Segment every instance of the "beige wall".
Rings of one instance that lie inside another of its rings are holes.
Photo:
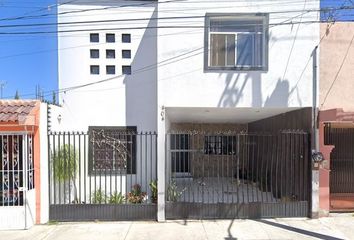
[[[319,102],[320,110],[324,110],[336,108],[342,108],[346,111],[354,111],[354,41],[351,45],[351,41],[354,36],[354,23],[346,22],[338,22],[330,27],[326,35],[327,24],[325,23],[321,24],[321,36],[325,36],[320,45],[320,100]],[[332,89],[330,90],[333,81],[334,83]],[[325,101],[325,99],[327,92],[328,95]]]

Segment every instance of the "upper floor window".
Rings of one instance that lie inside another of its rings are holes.
[[[215,70],[254,71],[266,71],[268,67],[268,14],[212,14],[206,14],[206,26],[205,65],[205,70]]]
[[[106,33],[106,42],[109,43],[114,43],[115,41],[115,34],[108,33],[107,35]]]
[[[99,42],[99,34],[97,33],[91,33],[90,36],[90,42]]]
[[[122,42],[125,43],[131,43],[131,34],[122,34]]]
[[[99,50],[97,49],[90,49],[90,58],[99,58]]]

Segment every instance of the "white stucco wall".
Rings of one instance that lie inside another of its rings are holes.
[[[80,24],[74,27],[70,26],[59,25],[58,31],[85,29],[89,30],[83,32],[59,33],[58,41],[59,55],[58,69],[59,73],[59,88],[62,89],[75,86],[88,84],[114,77],[112,80],[81,88],[62,92],[59,96],[59,102],[63,107],[62,129],[69,130],[87,130],[89,126],[137,126],[139,131],[156,131],[157,125],[156,121],[157,89],[157,72],[156,67],[150,67],[156,64],[157,58],[156,20],[149,20],[157,17],[156,3],[141,1],[75,1],[75,5],[65,4],[58,8],[58,13],[86,9],[108,8],[110,9],[85,12],[78,12],[70,14],[59,14],[58,23],[77,21],[86,21],[146,18],[147,20],[139,21]],[[133,74],[129,76],[121,76],[121,65],[131,65]],[[105,43],[105,33],[116,33],[116,43]],[[116,59],[106,59],[105,49],[116,49]],[[105,65],[116,65],[116,75],[106,75]],[[90,33],[100,33],[100,43],[90,43]],[[100,59],[90,59],[90,49],[100,49]],[[100,65],[100,75],[90,75],[90,65]],[[121,43],[121,33],[131,34],[131,43]],[[131,50],[132,59],[122,59],[121,49]],[[126,28],[123,30],[96,30],[109,28]],[[146,69],[140,73],[140,69]]]
[[[47,103],[41,103],[40,110],[40,129],[39,127],[40,135],[40,223],[43,224],[49,222],[49,196],[48,189],[49,191],[48,183],[49,185],[48,178],[48,173],[49,169],[48,162],[49,164],[48,153],[48,146],[47,123]]]
[[[312,106],[312,61],[309,61],[313,50],[319,41],[319,27],[317,23],[303,23],[294,25],[270,26],[269,33],[269,70],[265,72],[224,72],[204,72],[204,29],[200,28],[193,29],[181,28],[159,28],[158,57],[159,62],[169,59],[173,59],[159,68],[158,73],[158,84],[159,106],[172,107],[268,107],[276,108],[291,107],[303,107]],[[267,0],[233,1],[223,1],[216,3],[208,0],[195,2],[196,1],[188,0],[159,5],[159,18],[174,16],[203,16],[207,13],[270,13],[269,18],[270,24],[288,21],[298,22],[302,21],[306,22],[318,20],[319,12],[309,12],[299,16],[304,10],[319,9],[319,1],[293,1]],[[177,26],[204,26],[204,18],[192,18],[188,19],[159,20],[159,27],[172,25]],[[182,54],[187,54],[181,57],[177,57]]]
[[[319,1],[298,1],[286,2],[278,0],[218,2],[208,0],[195,2],[187,0],[172,2],[159,1],[158,11],[155,4],[147,1],[90,1],[76,1],[74,5],[66,4],[59,7],[59,12],[105,7],[110,9],[59,15],[58,22],[109,20],[126,19],[159,18],[158,23],[155,19],[138,21],[94,23],[72,26],[59,25],[58,31],[85,29],[90,31],[59,33],[59,85],[61,89],[91,83],[113,77],[105,74],[105,65],[116,65],[116,76],[120,75],[122,65],[131,63],[133,75],[118,77],[109,81],[73,90],[63,91],[59,96],[63,109],[62,127],[67,130],[86,130],[89,125],[104,126],[138,126],[138,130],[156,131],[158,111],[161,107],[219,107],[224,108],[247,107],[268,108],[307,107],[312,106],[312,91],[313,71],[311,53],[319,41],[319,24],[307,22],[319,20]],[[239,72],[234,71],[204,72],[204,17],[206,13],[270,13],[269,48],[269,70],[264,72],[259,71]],[[89,43],[89,33],[100,32],[100,43]],[[121,33],[132,33],[132,44],[121,43]],[[132,49],[132,60],[121,59],[121,49]],[[105,43],[105,33],[116,33],[116,43]],[[105,49],[116,49],[116,59],[105,59]],[[100,49],[100,59],[90,59],[89,49]],[[100,75],[90,75],[89,65],[100,65]],[[278,23],[303,21],[303,24],[272,25]],[[164,19],[168,17],[190,17],[200,16],[196,18]],[[111,28],[129,28],[122,30],[107,30]],[[201,28],[186,28],[192,26],[201,26]],[[128,29],[136,27],[144,29]]]

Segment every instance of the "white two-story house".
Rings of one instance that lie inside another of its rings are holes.
[[[232,1],[191,0],[175,1],[78,0],[71,3],[64,3],[58,7],[58,42],[59,102],[62,106],[59,123],[53,130],[78,131],[88,131],[90,127],[129,127],[139,132],[156,132],[158,136],[158,176],[160,187],[164,189],[166,176],[162,171],[169,168],[167,176],[191,178],[201,175],[202,157],[199,152],[210,155],[216,162],[208,164],[208,177],[243,175],[240,171],[246,167],[238,162],[236,171],[219,167],[220,163],[227,164],[234,151],[224,150],[236,147],[233,137],[217,137],[221,135],[232,136],[242,133],[276,132],[286,129],[312,131],[313,108],[316,104],[317,74],[316,49],[319,42],[319,1],[256,0]],[[296,195],[293,191],[292,198],[301,198]],[[202,138],[193,136],[201,134]],[[163,192],[158,196],[164,198]],[[240,146],[235,151],[239,153]],[[218,156],[224,160],[217,160]]]

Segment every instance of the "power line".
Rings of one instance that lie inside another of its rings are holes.
[[[151,64],[138,69],[133,72],[130,76],[135,75],[139,73],[151,70],[157,67],[158,66],[164,66],[168,64],[174,63],[178,58],[178,61],[181,60],[185,59],[188,54],[195,53],[200,50],[204,49],[204,47],[200,47],[176,56],[163,60],[157,63]],[[66,92],[81,88],[90,86],[106,82],[111,81],[118,78],[126,76],[127,75],[121,74],[123,75],[118,75],[110,78],[104,79],[97,81],[85,84],[78,85],[64,88],[45,91],[41,92],[45,95],[54,91],[58,93]],[[33,96],[33,94],[23,94],[20,96]],[[187,56],[190,57],[192,56]],[[183,57],[185,58],[180,58]],[[7,98],[9,97],[4,97]]]
[[[54,26],[84,24],[104,23],[123,22],[146,21],[158,20],[162,20],[189,19],[203,18],[206,16],[202,15],[193,15],[191,16],[179,16],[167,17],[145,18],[134,18],[116,19],[102,20],[80,21],[61,22],[55,23],[45,23],[23,24],[1,25],[0,24],[0,28],[11,28],[26,27],[49,26]],[[302,11],[311,12],[323,12],[332,11],[349,10],[354,9],[354,6],[340,6],[342,7],[334,8],[328,8],[301,10],[279,11],[267,12],[271,14],[287,13],[304,12]],[[224,15],[227,16],[227,14]]]

